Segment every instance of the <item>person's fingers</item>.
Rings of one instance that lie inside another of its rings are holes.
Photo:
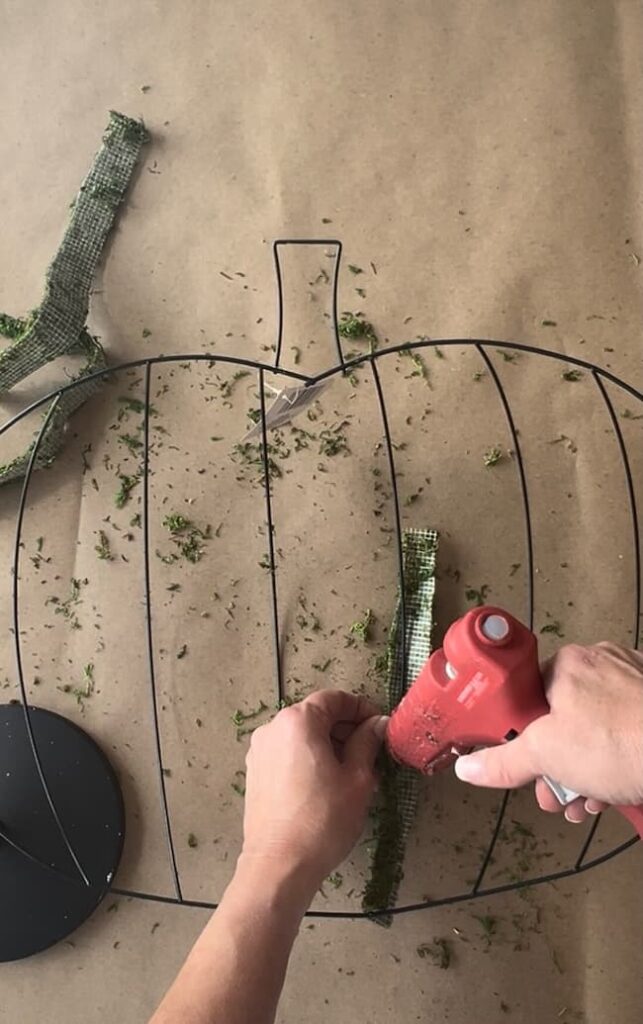
[[[539,723],[536,722],[515,739],[499,746],[486,748],[458,758],[455,764],[455,773],[460,780],[476,785],[497,788],[515,788],[534,780],[541,772],[534,762],[534,746],[528,733]]]
[[[542,778],[538,778],[535,784],[536,799],[540,808],[544,811],[551,813],[564,813],[565,818],[572,823],[582,823],[585,819],[587,814],[596,816],[608,807],[607,803],[589,798],[581,797],[567,805],[562,805]]]
[[[355,723],[349,722],[341,721],[332,726],[331,733],[331,738],[341,744],[346,742],[354,732],[356,727]]]
[[[564,810],[564,816],[567,821],[571,823],[578,824],[584,822],[586,817],[585,802],[583,797],[579,797],[567,805]]]
[[[597,815],[607,809],[609,805],[602,801],[591,798],[587,798],[585,801],[585,809],[587,813],[593,816]]]
[[[535,785],[535,789],[536,799],[541,810],[550,813],[556,813],[563,812],[565,808],[559,801],[554,794],[543,778],[537,778]]]
[[[351,769],[365,768],[370,769],[374,768],[375,761],[382,744],[389,720],[388,716],[374,715],[362,722],[357,727],[345,745],[343,759],[344,765]]]
[[[554,676],[554,656],[551,656],[540,664],[540,672],[543,684],[544,693],[548,702]]]
[[[346,722],[358,724],[370,717],[379,713],[378,708],[365,698],[342,690],[325,689],[313,693],[302,702],[300,706],[314,707],[318,713],[325,718],[330,727],[339,722]]]

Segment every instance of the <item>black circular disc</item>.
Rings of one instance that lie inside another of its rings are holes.
[[[74,723],[50,711],[33,707],[29,709],[35,743],[42,769],[60,825],[51,810],[33,754],[22,704],[0,705],[0,919],[0,961],[16,960],[38,952],[65,938],[89,916],[105,896],[119,864],[124,838],[124,808],[119,784],[111,765],[94,741]]]

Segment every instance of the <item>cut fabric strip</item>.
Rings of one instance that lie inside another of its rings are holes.
[[[399,591],[386,654],[386,695],[389,714],[396,707],[421,670],[432,649],[433,607],[435,587],[435,566],[439,534],[433,530],[408,529],[402,535],[405,623],[405,644],[402,643],[402,599]],[[381,925],[390,926],[392,915],[378,912],[394,906],[402,878],[406,845],[417,807],[419,776],[413,769],[397,765],[385,754],[381,771],[380,794],[375,827],[375,841],[370,876],[364,890],[362,909]]]
[[[112,111],[103,142],[73,204],[71,218],[59,249],[47,271],[45,292],[41,305],[26,318],[16,318],[0,313],[0,334],[12,342],[0,354],[0,394],[9,390],[37,370],[60,356],[80,353],[87,357],[87,362],[75,379],[80,380],[108,365],[102,347],[86,328],[91,284],[118,209],[124,198],[143,144],[149,137],[143,123]],[[49,466],[61,448],[68,419],[72,413],[100,388],[104,378],[98,377],[80,384],[62,394],[40,445],[36,461],[36,467]],[[0,468],[0,484],[24,476],[33,444],[25,452]]]

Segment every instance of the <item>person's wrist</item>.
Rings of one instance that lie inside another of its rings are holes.
[[[254,892],[261,893],[269,900],[279,904],[284,896],[290,905],[297,906],[302,914],[306,911],[323,880],[323,876],[316,867],[291,854],[280,851],[279,853],[248,849],[244,847],[237,862],[235,878]]]

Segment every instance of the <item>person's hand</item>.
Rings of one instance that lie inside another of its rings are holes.
[[[564,808],[566,819],[574,823],[583,821],[587,813],[596,814],[610,804],[643,804],[643,655],[610,643],[600,643],[589,647],[573,645],[563,647],[542,669],[551,712],[532,723],[519,737],[504,745],[479,751],[459,758],[454,769],[460,779],[477,785],[506,788],[518,787],[536,779],[536,796],[541,809],[552,812],[564,810],[540,775],[547,775],[584,796]]]
[[[303,701],[279,712],[272,722],[254,731],[247,759],[243,852],[245,856],[270,862],[284,862],[304,871],[310,879],[314,891],[328,874],[348,855],[362,832],[371,800],[377,785],[375,760],[381,745],[388,719],[366,700],[343,691],[324,690],[314,693]]]

